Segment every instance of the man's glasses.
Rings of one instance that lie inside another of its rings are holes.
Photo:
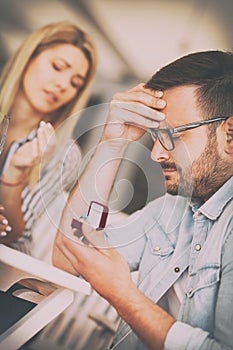
[[[6,115],[4,117],[0,111],[0,117],[2,121],[1,120],[0,127],[0,156],[3,151],[4,146],[7,134],[8,126],[9,126],[10,116]]]
[[[196,128],[200,126],[220,121],[225,120],[230,117],[217,117],[219,118],[215,118],[207,120],[199,121],[188,124],[187,124],[173,128],[150,129],[149,130],[149,131],[152,137],[153,141],[155,141],[158,139],[160,143],[165,150],[170,151],[174,150],[175,147],[173,134],[179,133],[185,131]]]

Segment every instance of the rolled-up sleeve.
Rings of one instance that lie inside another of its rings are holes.
[[[231,346],[220,343],[213,338],[211,338],[209,333],[205,331],[200,328],[196,328],[182,322],[178,321],[173,324],[168,333],[165,341],[164,350],[223,350],[232,350],[232,344]]]
[[[191,326],[187,324],[178,321],[173,324],[168,333],[166,338],[164,350],[195,350],[200,349],[201,344],[203,344],[205,340],[208,336],[208,332],[206,332],[199,328],[194,328]]]

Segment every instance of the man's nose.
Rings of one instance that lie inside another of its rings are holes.
[[[158,140],[155,140],[154,144],[151,151],[151,159],[157,162],[162,162],[166,160],[169,160],[171,155],[170,156],[170,152],[166,150],[165,149]]]

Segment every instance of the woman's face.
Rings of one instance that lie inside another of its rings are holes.
[[[83,52],[78,48],[70,44],[58,44],[58,45],[43,51],[31,61],[24,75],[22,84],[23,88],[23,92],[26,99],[30,106],[35,112],[45,114],[52,112],[62,106],[66,104],[72,100],[83,85],[89,68],[89,63]]]

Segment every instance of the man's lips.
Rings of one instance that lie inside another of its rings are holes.
[[[177,171],[177,169],[175,165],[173,164],[161,164],[162,170],[164,174],[165,175],[170,174]]]
[[[165,169],[167,170],[163,170],[163,174],[166,176],[170,175],[175,172],[176,172],[176,169]]]

